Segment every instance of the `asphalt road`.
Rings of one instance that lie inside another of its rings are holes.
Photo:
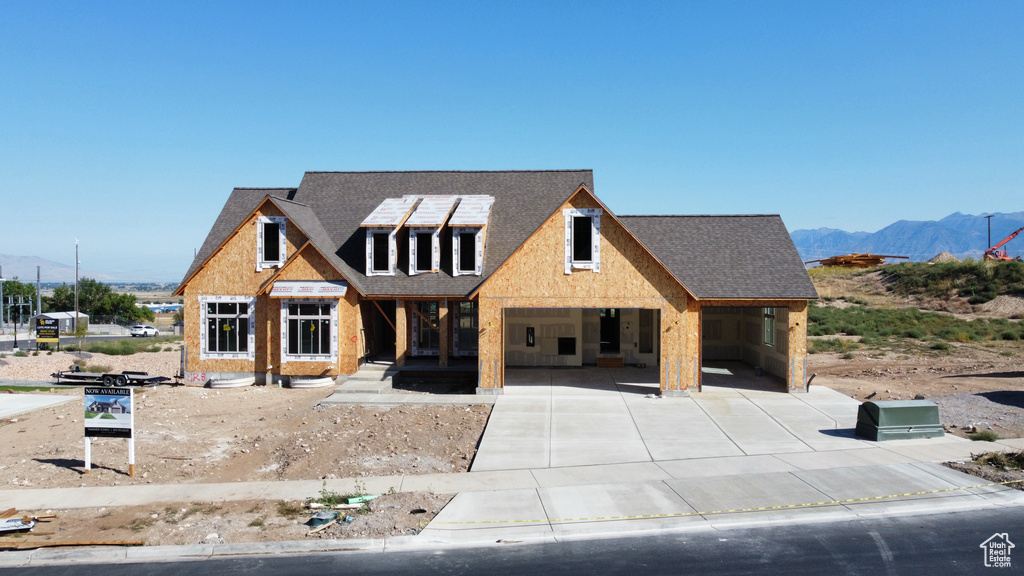
[[[981,544],[997,533],[1007,533],[1010,540],[1024,541],[1024,509],[1014,508],[938,515],[692,532],[674,534],[536,544],[510,543],[478,548],[440,548],[436,550],[405,552],[324,553],[312,555],[248,556],[175,563],[119,564],[30,567],[6,570],[13,574],[64,575],[69,572],[88,576],[169,575],[192,571],[208,576],[245,573],[272,573],[278,576],[307,576],[311,574],[416,574],[556,575],[627,574],[634,576],[691,574],[712,575],[747,574],[823,575],[912,575],[1013,574],[1024,568],[1024,552],[1020,553],[1019,564],[1008,569],[985,567]]]

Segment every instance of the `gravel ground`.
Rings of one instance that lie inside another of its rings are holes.
[[[1002,437],[1024,437],[1024,390],[1000,390],[970,394],[955,394],[932,399],[939,407],[940,419],[943,424],[960,429],[992,430]]]

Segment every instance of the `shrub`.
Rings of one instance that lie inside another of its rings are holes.
[[[947,351],[950,349],[950,345],[945,342],[935,342],[928,347],[933,350]]]
[[[84,367],[84,372],[97,373],[108,373],[112,371],[112,367],[108,365],[93,365]]]
[[[818,353],[837,352],[847,352],[859,348],[858,344],[850,341],[836,338],[821,340],[808,340],[808,352],[812,354]]]
[[[1020,336],[1015,332],[1008,330],[1001,332],[1000,337],[1001,339],[1011,341],[1016,341],[1020,339]]]
[[[979,431],[971,433],[968,436],[971,440],[976,441],[980,441],[993,442],[1000,437],[994,432],[990,430],[986,430],[984,431]]]
[[[28,355],[29,354],[25,351],[23,350],[19,350],[13,353],[14,357],[27,357]]]

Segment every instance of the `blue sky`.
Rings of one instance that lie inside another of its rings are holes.
[[[950,214],[1024,211],[1024,2],[704,2],[586,3],[408,2],[56,2],[0,0],[0,254],[35,256],[74,265],[74,238],[80,238],[82,268],[129,280],[180,280],[233,186],[296,186],[306,170],[524,169],[593,168],[597,195],[617,214],[780,213],[790,229],[829,227],[872,232],[896,220],[934,220]]]

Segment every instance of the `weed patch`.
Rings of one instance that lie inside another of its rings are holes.
[[[985,465],[1007,470],[1024,470],[1024,451],[1019,451],[1006,453],[1000,452],[990,452],[973,457],[973,463],[980,465]]]
[[[891,281],[890,288],[894,293],[904,296],[925,296],[947,300],[953,294],[967,299],[972,304],[979,304],[990,301],[1000,294],[1024,294],[1024,262],[1014,261],[1002,262],[966,260],[962,262],[955,262],[928,264],[924,263],[902,263],[885,267],[884,272]]]
[[[921,311],[914,308],[890,309],[879,309],[862,306],[852,306],[843,309],[819,306],[813,301],[808,309],[808,336],[858,335],[865,346],[878,345],[878,339],[895,338],[904,338],[920,340],[931,339],[963,343],[996,340],[1011,340],[1024,338],[1024,325],[1009,322],[1004,319],[979,318],[968,321],[945,314]],[[818,351],[827,351],[819,347]]]
[[[987,431],[979,431],[971,433],[967,436],[973,441],[978,441],[993,442],[1000,437],[993,431],[985,430]]]

